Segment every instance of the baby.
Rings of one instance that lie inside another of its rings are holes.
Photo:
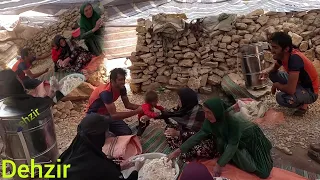
[[[154,91],[148,91],[145,96],[145,102],[142,106],[143,112],[144,113],[138,114],[139,125],[137,126],[138,132],[137,131],[137,136],[141,136],[145,130],[146,128],[150,123],[150,119],[159,117],[162,114],[159,112],[154,112],[154,108],[155,108],[161,111],[161,112],[165,110],[166,109],[161,106],[157,105],[158,103],[158,96],[156,92]]]
[[[54,41],[54,39],[51,43],[52,49],[51,48],[52,59],[54,63],[55,67],[55,72],[59,71],[58,70],[57,64],[59,59],[59,56],[62,50],[62,49],[58,47]]]

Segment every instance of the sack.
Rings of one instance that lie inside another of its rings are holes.
[[[142,153],[142,146],[138,137],[134,135],[127,135],[125,136],[109,137],[107,138],[103,147],[102,150],[107,156],[117,159],[126,160],[130,158],[131,157],[138,155]]]
[[[249,98],[240,98],[242,99],[237,99],[237,101],[234,105],[229,108],[228,107],[228,112],[236,116],[241,116],[241,117],[250,121],[252,121],[256,119],[256,118],[260,118],[263,117],[266,111],[266,107],[262,104],[262,102]]]
[[[29,90],[28,94],[32,95],[34,97],[45,97],[50,95],[50,83],[46,81],[43,82],[34,89],[30,90]]]

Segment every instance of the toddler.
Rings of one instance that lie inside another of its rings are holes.
[[[137,136],[141,136],[145,130],[146,128],[150,123],[150,119],[153,118],[157,118],[162,114],[159,112],[154,112],[154,108],[160,110],[161,112],[165,110],[162,106],[157,105],[158,101],[158,96],[156,92],[154,91],[150,91],[146,93],[145,98],[145,102],[142,106],[143,112],[144,113],[138,114],[139,125],[137,126],[138,132],[137,131]]]
[[[54,41],[54,39],[51,43],[52,49],[51,48],[52,59],[54,63],[55,72],[59,71],[58,70],[57,64],[59,59],[59,56],[62,50],[62,49],[58,47]]]

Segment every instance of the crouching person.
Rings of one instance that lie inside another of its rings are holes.
[[[272,35],[271,40],[271,51],[276,62],[270,69],[266,69],[262,72],[263,78],[268,75],[270,79],[273,83],[272,90],[272,94],[275,94],[278,89],[280,92],[276,94],[276,100],[279,105],[290,108],[298,108],[293,115],[300,116],[305,114],[308,109],[308,105],[313,103],[318,99],[319,80],[317,72],[311,61],[301,52],[298,50],[293,48],[292,40],[290,36],[286,33],[282,32],[277,32]],[[286,72],[279,71],[279,69],[282,65]]]

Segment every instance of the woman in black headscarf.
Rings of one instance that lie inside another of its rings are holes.
[[[17,113],[25,114],[29,114],[32,110],[39,109],[40,115],[36,117],[32,120],[28,122],[29,121],[20,121],[17,128],[17,131],[27,131],[31,128],[37,127],[39,126],[39,122],[37,118],[44,118],[42,112],[53,105],[54,101],[52,99],[53,96],[55,96],[55,91],[51,90],[49,96],[45,97],[34,97],[28,94],[24,87],[22,82],[12,70],[2,70],[0,73],[0,107],[3,111],[0,112],[0,116],[8,110]],[[35,149],[35,154],[39,154],[44,152],[47,148],[46,143],[39,143],[39,141],[46,141],[38,137],[45,137],[44,132],[42,131],[34,131],[31,135],[31,139],[34,143]],[[48,158],[43,161],[51,161],[50,157],[43,157]]]
[[[121,173],[121,167],[103,153],[102,150],[109,127],[109,120],[107,116],[102,116],[98,114],[89,114],[83,119],[79,125],[77,130],[77,134],[72,143],[69,147],[60,157],[61,162],[58,164],[70,165],[70,167],[67,171],[67,177],[61,179],[72,180],[117,180],[124,179]],[[130,180],[138,180],[138,171],[141,167],[141,163],[136,163],[135,169],[127,179]],[[56,175],[56,172],[51,173]],[[59,179],[61,178],[51,178],[54,179]]]
[[[205,119],[205,115],[202,107],[198,101],[198,97],[196,92],[189,88],[183,88],[178,91],[179,100],[179,104],[177,108],[172,110],[172,112],[164,112],[161,116],[165,119],[169,118],[177,124],[169,124],[166,128],[165,134],[170,148],[175,149],[179,147],[185,141],[200,130],[203,123]],[[215,137],[210,137],[191,149],[189,152],[185,153],[181,156],[183,160],[190,161],[195,158],[215,158],[218,154],[216,148],[216,142]],[[168,122],[168,120],[165,121]]]
[[[68,41],[67,39],[60,35],[56,35],[53,41],[58,49],[62,49],[59,55],[59,59],[56,63],[57,70],[58,69],[60,69],[64,71],[71,72],[79,72],[90,62],[93,57],[91,53],[80,46],[78,46],[73,42]]]

